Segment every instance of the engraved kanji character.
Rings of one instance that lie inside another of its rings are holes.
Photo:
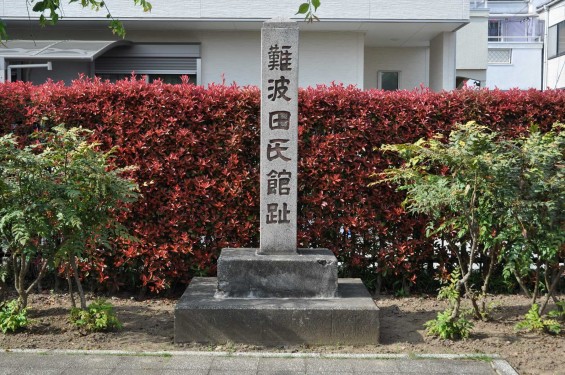
[[[290,223],[290,219],[288,219],[288,215],[290,212],[287,207],[287,203],[282,203],[282,209],[279,209],[279,204],[275,203],[267,204],[267,209],[266,224],[275,224]]]
[[[268,176],[267,183],[267,195],[290,195],[290,183],[291,173],[283,169],[282,173],[273,170],[266,175]]]
[[[286,162],[292,159],[283,155],[283,151],[285,151],[289,148],[281,146],[282,143],[286,143],[290,140],[286,139],[274,139],[270,140],[267,146],[267,160],[271,161],[277,158],[281,158]]]
[[[281,76],[280,79],[269,79],[268,82],[270,84],[275,84],[272,86],[268,86],[268,91],[274,91],[268,95],[268,99],[274,101],[279,98],[281,98],[287,101],[292,100],[285,95],[289,89],[288,85],[291,81],[283,76]]]
[[[290,119],[291,113],[287,111],[274,111],[269,113],[269,126],[271,130],[278,130],[280,129],[284,130],[288,130],[290,125]]]
[[[287,71],[291,70],[292,54],[289,50],[292,46],[282,46],[280,50],[278,44],[270,46],[268,54],[269,58],[268,67],[269,70],[274,70]]]

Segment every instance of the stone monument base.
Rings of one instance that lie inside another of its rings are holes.
[[[329,249],[299,249],[293,254],[286,254],[264,255],[258,254],[259,249],[249,248],[234,249],[226,248],[221,251],[218,261],[217,273],[218,279],[217,297],[236,298],[331,298],[336,296],[338,284],[338,262],[334,254]]]
[[[174,339],[176,343],[191,342],[222,344],[229,342],[271,346],[278,345],[296,345],[307,344],[330,345],[342,344],[347,345],[358,345],[379,344],[379,311],[360,279],[339,279],[336,298],[319,299],[297,298],[220,298],[216,297],[217,278],[194,278],[175,308]]]

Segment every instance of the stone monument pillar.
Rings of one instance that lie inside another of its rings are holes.
[[[260,248],[222,249],[217,268],[217,278],[194,278],[175,309],[175,342],[189,341],[221,343],[228,341],[266,345],[331,344],[378,344],[379,327],[378,310],[360,279],[338,279],[338,261],[329,249],[297,249],[297,234],[298,58],[299,29],[297,23],[286,19],[277,18],[264,23],[262,30],[260,189]]]
[[[297,189],[298,129],[298,64],[299,30],[296,22],[287,22],[283,19],[275,19],[265,23],[262,30],[261,69],[261,123],[260,188],[260,254],[296,254],[297,222]]]

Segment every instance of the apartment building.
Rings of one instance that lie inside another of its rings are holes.
[[[222,82],[243,85],[258,85],[260,77],[260,29],[263,21],[276,16],[295,18],[300,24],[300,63],[299,84],[303,87],[335,82],[355,85],[360,88],[411,89],[424,85],[436,90],[450,90],[456,87],[456,32],[470,22],[470,0],[372,0],[324,1],[317,14],[323,22],[307,23],[295,15],[299,0],[251,0],[243,2],[232,0],[152,0],[153,9],[150,14],[133,7],[132,0],[115,0],[109,3],[113,15],[123,21],[127,32],[126,40],[120,41],[109,32],[105,15],[64,2],[64,16],[56,26],[39,27],[36,14],[29,15],[25,0],[0,0],[0,17],[7,25],[11,41],[0,47],[0,70],[6,80],[18,79],[40,83],[48,78],[69,82],[80,74],[114,80],[135,73],[149,80],[161,79],[168,82],[178,82],[181,75],[187,75],[196,83],[205,85]]]
[[[558,0],[556,1],[550,1],[537,8],[540,17],[545,23],[545,47],[543,61],[543,87],[551,89],[565,89],[565,0]]]
[[[461,29],[457,34],[457,65],[458,87],[464,84],[505,90],[513,88],[527,89],[532,88],[543,89],[542,78],[544,27],[544,21],[535,10],[547,0],[478,0],[471,1],[470,24]]]
[[[539,17],[536,8],[544,0],[515,1],[489,0],[490,15],[488,26],[488,54],[487,87],[505,89],[516,87],[524,89],[531,88],[542,89],[542,70],[544,23]]]

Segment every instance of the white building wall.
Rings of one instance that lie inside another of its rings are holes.
[[[488,10],[482,10],[478,11],[473,11],[470,23],[457,31],[457,39],[456,62],[457,70],[486,70],[488,62],[488,18],[489,14]]]
[[[508,0],[506,1],[489,1],[488,6],[492,14],[527,14],[530,9],[530,5],[528,0],[516,0],[512,1]]]
[[[421,83],[425,86],[429,86],[429,48],[423,47],[418,47],[414,48],[365,48],[365,71],[364,85],[366,89],[378,88],[378,71],[399,71],[399,88],[409,90],[420,87]]]
[[[549,60],[547,66],[548,66],[547,77],[547,88],[552,89],[565,89],[565,56],[561,56]]]
[[[328,32],[324,33],[300,33],[300,59],[299,84],[301,87],[312,86],[319,84],[342,83],[346,85],[350,84],[355,85],[360,89],[364,89],[364,36],[360,33],[349,33]]]
[[[149,13],[144,13],[140,7],[134,7],[132,0],[112,0],[107,3],[113,15],[122,19],[143,18],[148,19],[266,19],[279,16],[303,18],[295,15],[301,1],[293,0],[249,0],[245,1],[235,0],[152,0],[153,10]],[[450,20],[468,19],[469,15],[469,0],[398,0],[394,1],[386,0],[324,0],[317,15],[322,18],[347,19],[378,19],[383,20],[406,19]],[[28,11],[25,0],[0,0],[0,17],[28,19]],[[64,2],[64,18],[105,18],[106,11],[95,12],[87,8],[83,8],[77,4],[69,4]],[[38,18],[36,14],[32,14],[32,18]]]
[[[507,90],[513,88],[527,89],[531,88],[542,89],[542,48],[540,43],[531,43],[522,45],[497,43],[497,47],[508,48],[512,49],[511,64],[489,64],[487,71],[487,78],[486,87],[493,89],[496,88],[503,90]]]
[[[213,31],[191,32],[149,32],[142,30],[130,30],[127,39],[136,42],[201,43],[201,84],[223,83],[230,84],[234,82],[240,85],[260,85],[260,31]],[[300,36],[300,48],[299,83],[301,87],[314,86],[318,84],[328,84],[332,82],[355,85],[363,89],[364,59],[364,34],[354,32],[334,32],[316,33],[302,32]],[[66,63],[53,61],[53,71],[30,69],[30,79],[35,83],[43,83],[49,73],[55,81],[62,80],[68,83],[78,77],[79,73],[90,74],[89,63],[66,62]],[[84,38],[86,33],[76,33],[76,39]],[[57,38],[56,33],[52,38]]]
[[[429,86],[433,91],[451,90],[455,89],[456,85],[456,33],[451,33],[443,32],[430,41],[430,82]]]
[[[563,3],[557,4],[549,9],[549,13],[547,17],[548,21],[548,25],[551,26],[556,24],[564,20],[565,20],[565,3],[561,2]]]
[[[349,33],[328,32],[324,33],[300,33],[299,83],[300,87],[314,86],[320,84],[342,83],[347,85],[351,84],[363,89],[364,42],[362,33]],[[240,85],[260,85],[260,32],[207,32],[198,34],[196,41],[202,43],[202,83],[206,85],[213,82],[220,83],[224,80],[228,84],[234,82]]]
[[[196,37],[195,41],[201,43],[201,55],[202,77],[201,84],[206,85],[213,83],[221,83],[225,80],[226,85],[234,82],[240,85],[258,85],[260,80],[260,56],[261,42],[260,33],[256,32],[210,32],[208,33],[201,33]]]
[[[325,33],[300,33],[299,83],[300,87],[314,86],[318,84],[342,83],[347,85],[351,84],[363,88],[364,43],[362,33],[349,33],[327,32]],[[234,82],[240,85],[260,85],[260,32],[208,32],[198,34],[197,41],[202,43],[202,82],[205,86],[210,83],[221,83],[224,79],[227,84]]]
[[[565,20],[565,1],[557,1],[559,2],[549,3],[553,5],[540,11],[540,17],[546,21],[546,37],[544,42],[546,51],[544,57],[544,72],[543,89],[565,89],[565,56],[561,56],[549,58],[547,52],[548,48],[546,44],[550,41],[547,35],[547,28],[551,27]],[[553,41],[554,44],[557,41]]]

